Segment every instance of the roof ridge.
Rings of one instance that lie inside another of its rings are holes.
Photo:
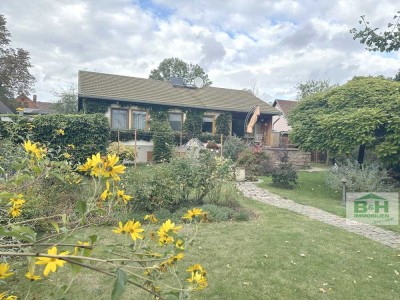
[[[298,100],[294,100],[280,99],[276,99],[273,101],[283,101],[294,102],[298,102]]]
[[[165,83],[169,84],[169,82],[164,81],[155,79],[139,77],[135,76],[124,75],[108,73],[100,72],[90,71],[82,70],[78,70],[78,73],[82,73],[84,72],[89,73],[93,73],[101,75],[116,76],[120,77],[124,77],[134,79],[147,80],[159,83]]]

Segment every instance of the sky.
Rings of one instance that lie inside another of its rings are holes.
[[[0,13],[6,17],[8,29],[12,36],[12,47],[25,49],[30,52],[32,67],[31,72],[36,77],[35,92],[39,101],[56,101],[52,91],[59,90],[78,83],[78,70],[84,70],[147,78],[151,70],[156,68],[164,58],[177,57],[189,63],[199,64],[209,76],[215,87],[238,89],[248,88],[254,90],[261,99],[268,101],[275,99],[296,99],[296,85],[307,80],[329,80],[333,83],[343,84],[355,76],[381,75],[393,77],[400,68],[400,52],[385,53],[369,52],[358,41],[354,41],[349,31],[352,27],[363,28],[358,23],[361,15],[366,15],[372,26],[384,29],[400,8],[393,0],[318,0],[293,1],[289,0],[193,0],[34,0],[0,0]]]

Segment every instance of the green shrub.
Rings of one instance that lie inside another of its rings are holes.
[[[237,166],[245,168],[246,172],[246,178],[251,179],[255,179],[256,176],[265,176],[270,175],[273,168],[269,156],[259,147],[255,147],[251,149],[247,148],[240,153],[237,160]]]
[[[112,154],[116,154],[121,160],[125,160],[134,161],[135,159],[135,150],[133,146],[127,146],[121,143],[115,142],[114,142],[110,144],[107,149],[107,153]]]
[[[288,158],[287,154],[282,157],[281,162],[278,166],[273,169],[272,174],[272,184],[277,187],[289,189],[294,188],[294,187],[297,183],[298,175],[297,176],[297,171],[294,167],[292,163],[288,162]]]
[[[233,136],[229,136],[231,137],[228,137],[223,145],[223,155],[228,158],[229,158],[233,161],[237,161],[239,153],[243,151],[246,147],[246,146],[242,140],[243,139]]]
[[[25,152],[23,149],[22,145],[17,145],[19,146],[14,145],[13,141],[9,138],[5,139],[5,138],[1,140],[0,155],[0,179],[10,177],[15,172],[13,166],[17,160],[19,160],[25,157]]]
[[[84,200],[87,195],[92,193],[91,185],[80,184],[85,178],[74,172],[70,163],[66,161],[55,161],[49,160],[41,161],[40,165],[36,166],[34,179],[33,183],[28,181],[29,177],[20,171],[16,172],[16,168],[21,167],[29,162],[22,145],[14,145],[11,141],[2,140],[2,147],[0,147],[0,155],[6,155],[4,159],[0,159],[0,191],[2,191],[12,176],[22,176],[23,180],[19,182],[19,191],[30,199],[24,206],[24,210],[23,219],[48,217],[46,216],[66,214],[71,221],[76,216],[75,209],[78,200]],[[42,174],[39,168],[47,168],[48,172]],[[4,210],[4,214],[8,214],[8,210]],[[4,217],[0,211],[0,219]],[[40,226],[38,222],[35,226]],[[52,156],[48,155],[49,159]]]
[[[252,213],[251,211],[245,209],[242,209],[235,211],[233,215],[233,220],[238,221],[249,221],[251,219]]]
[[[388,175],[386,169],[377,163],[372,163],[360,166],[356,161],[347,160],[332,169],[326,174],[325,181],[326,184],[330,189],[338,191],[342,190],[342,184],[340,180],[344,177],[347,179],[346,188],[348,192],[364,192],[368,191],[373,192],[378,192],[389,191],[393,188],[390,177]]]
[[[156,216],[160,223],[163,222],[164,222],[168,219],[171,219],[172,215],[172,214],[169,209],[163,208],[157,209],[159,210],[154,211],[154,215]],[[172,220],[175,221],[177,220]]]
[[[232,166],[231,161],[220,157],[209,151],[202,153],[190,153],[185,157],[177,157],[172,159],[171,162],[147,166],[136,169],[130,168],[124,177],[126,184],[127,192],[135,198],[135,201],[131,201],[134,209],[143,210],[152,212],[160,208],[166,208],[172,210],[185,204],[184,206],[201,204],[206,195],[211,199],[219,199],[221,193],[223,197],[225,197],[221,186],[233,180]],[[233,206],[234,196],[231,192],[228,200],[223,200]]]
[[[207,149],[218,150],[219,148],[216,142],[212,140],[213,141],[208,141],[207,145],[206,146]]]
[[[179,182],[177,182],[174,174],[168,163],[153,165],[139,169],[130,168],[123,180],[126,181],[126,189],[128,194],[133,196],[134,200],[129,203],[134,210],[138,210],[152,212],[162,208],[170,210],[178,206],[184,199],[180,197]]]
[[[211,199],[214,198],[217,202],[221,192],[222,187],[225,183],[233,181],[233,167],[232,162],[228,159],[221,157],[213,152],[207,150],[204,152],[200,152],[194,164],[196,168],[194,179],[195,200],[203,200],[206,195]]]
[[[0,140],[5,139],[10,139],[14,143],[22,143],[23,141],[33,128],[31,122],[31,118],[22,115],[18,115],[14,114],[15,115],[1,115],[0,122]]]
[[[218,192],[218,197],[209,197],[208,201],[210,204],[214,204],[220,206],[230,207],[233,208],[240,207],[240,199],[243,199],[243,195],[242,192],[237,189],[235,183],[233,182],[226,182],[222,184],[221,188]]]
[[[192,156],[188,155],[187,157],[176,157],[170,161],[170,166],[174,175],[175,180],[179,183],[178,188],[179,197],[185,201],[189,201],[189,197],[193,192],[194,187],[195,189],[195,179],[197,168],[194,161]]]
[[[223,207],[212,204],[206,204],[201,207],[204,211],[208,212],[208,219],[212,222],[216,222],[227,221],[231,219],[234,213],[234,210],[228,207]]]
[[[201,142],[206,143],[209,141],[219,141],[220,139],[220,135],[216,135],[211,133],[202,133],[193,137],[197,137]]]

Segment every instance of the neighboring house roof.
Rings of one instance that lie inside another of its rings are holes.
[[[38,108],[38,109],[50,111],[54,110],[55,103],[51,102],[47,102],[37,101],[36,104]]]
[[[276,108],[280,111],[285,115],[286,115],[297,105],[298,101],[276,99],[273,104],[272,106]]]
[[[0,114],[13,114],[14,112],[6,105],[4,103],[0,101]]]
[[[168,82],[156,80],[84,71],[79,71],[78,77],[79,82],[78,91],[80,101],[84,98],[100,99],[131,102],[147,104],[159,104],[168,106],[198,108],[213,110],[240,112],[249,112],[255,105],[259,105],[262,114],[280,114],[277,110],[265,102],[250,93],[246,91],[214,87],[208,86],[201,88],[175,87]]]
[[[20,103],[24,108],[24,113],[29,114],[46,114],[53,113],[55,112],[54,107],[55,103],[50,102],[46,102],[36,101],[36,95],[32,95],[34,100],[32,100],[28,97],[25,95],[21,95],[17,97],[16,101]]]
[[[18,102],[25,108],[36,109],[38,108],[35,102],[33,101],[25,95],[21,95],[17,97],[16,100]]]

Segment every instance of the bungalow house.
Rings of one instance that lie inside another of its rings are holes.
[[[206,86],[202,87],[201,84],[191,85],[178,78],[172,78],[169,82],[149,79],[83,71],[79,71],[78,78],[78,110],[86,113],[99,112],[105,113],[110,120],[111,129],[122,131],[131,130],[138,130],[143,133],[149,130],[150,113],[152,109],[161,108],[168,110],[168,117],[172,129],[177,132],[182,132],[189,111],[196,111],[202,114],[202,133],[217,134],[217,120],[222,115],[229,115],[231,134],[241,137],[245,135],[246,122],[249,118],[249,113],[255,106],[259,107],[260,113],[250,138],[266,146],[271,146],[272,117],[280,112],[247,91]],[[139,154],[138,161],[146,161],[148,157]],[[148,142],[144,144],[150,152],[152,143]]]

